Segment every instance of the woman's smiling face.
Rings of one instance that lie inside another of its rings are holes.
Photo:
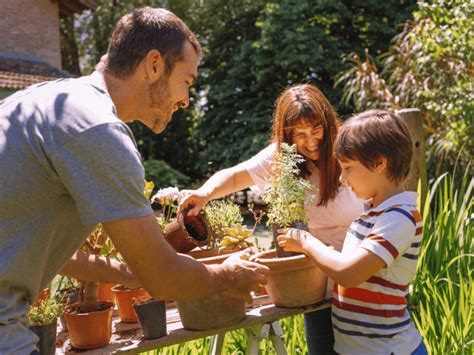
[[[302,155],[306,158],[312,160],[318,160],[320,155],[320,144],[324,137],[324,130],[322,126],[314,126],[302,119],[292,129],[291,137],[294,144],[296,144],[298,153]]]

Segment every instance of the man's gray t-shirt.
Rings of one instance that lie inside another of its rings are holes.
[[[47,285],[85,240],[87,235],[97,223],[102,222],[144,216],[153,213],[144,193],[144,170],[131,130],[117,117],[115,107],[107,92],[101,74],[95,73],[90,76],[74,79],[67,79],[35,85],[12,95],[0,103],[0,353],[28,353],[35,349],[36,337],[27,329],[26,312],[39,291]]]

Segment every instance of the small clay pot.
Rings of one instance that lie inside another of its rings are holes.
[[[279,224],[275,223],[272,223],[271,226],[276,253],[277,257],[280,258],[292,256],[301,255],[301,253],[283,251],[285,250],[279,246],[277,240],[278,235],[277,230],[283,228]],[[295,228],[307,231],[308,230],[306,224],[302,222],[295,222],[289,227],[294,228]]]
[[[188,300],[176,301],[182,324],[185,329],[192,330],[209,330],[224,327],[238,322],[244,319],[246,314],[245,300],[231,297],[223,293],[196,300]]]
[[[269,251],[257,254],[252,260],[270,268],[270,270],[265,287],[271,299],[276,306],[290,308],[312,304],[320,301],[324,299],[326,293],[327,281],[327,276],[316,265],[313,260],[303,254],[295,256],[280,258],[276,258],[276,252],[274,249]]]
[[[54,355],[56,350],[56,343],[57,319],[55,319],[54,322],[48,325],[36,326],[30,326],[30,330],[31,330],[39,337],[39,341],[37,345],[41,355]]]
[[[77,310],[81,308],[81,303],[76,303],[67,307],[65,315],[68,327],[69,334],[69,338],[73,347],[77,349],[95,349],[109,344],[112,332],[112,328],[113,302],[99,302],[100,310],[81,313]]]
[[[99,282],[98,287],[98,300],[102,301],[106,301],[110,302],[115,303],[114,294],[111,289],[117,284]]]
[[[136,314],[142,330],[145,339],[153,339],[161,337],[167,335],[166,312],[166,306],[164,301],[149,300],[145,302],[141,302],[133,304],[133,308]]]
[[[125,323],[134,323],[138,322],[138,320],[135,312],[133,309],[133,304],[145,299],[150,299],[151,297],[148,293],[144,288],[134,289],[128,289],[122,285],[118,285],[112,288],[112,292],[114,293],[116,302],[118,309],[118,314],[121,321]]]
[[[171,246],[179,253],[185,253],[198,246],[204,246],[208,244],[212,236],[212,230],[203,212],[200,213],[196,216],[189,216],[186,211],[177,216],[173,221],[166,226],[163,231],[166,239]]]

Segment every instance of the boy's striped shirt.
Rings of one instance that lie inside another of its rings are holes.
[[[412,321],[407,308],[408,285],[414,279],[422,236],[422,219],[416,207],[416,193],[404,192],[392,197],[376,207],[368,210],[352,223],[347,233],[342,254],[349,255],[357,248],[364,248],[380,257],[386,266],[359,286],[352,288],[345,288],[339,285],[334,286],[332,314],[336,342],[335,351],[344,354],[382,353],[409,354],[419,345],[421,338]]]

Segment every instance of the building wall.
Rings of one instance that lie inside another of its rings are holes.
[[[16,54],[26,59],[39,59],[57,68],[61,69],[61,59],[59,37],[59,9],[57,1],[45,0],[0,0],[0,32],[1,36],[0,45],[0,52],[11,54]]]

